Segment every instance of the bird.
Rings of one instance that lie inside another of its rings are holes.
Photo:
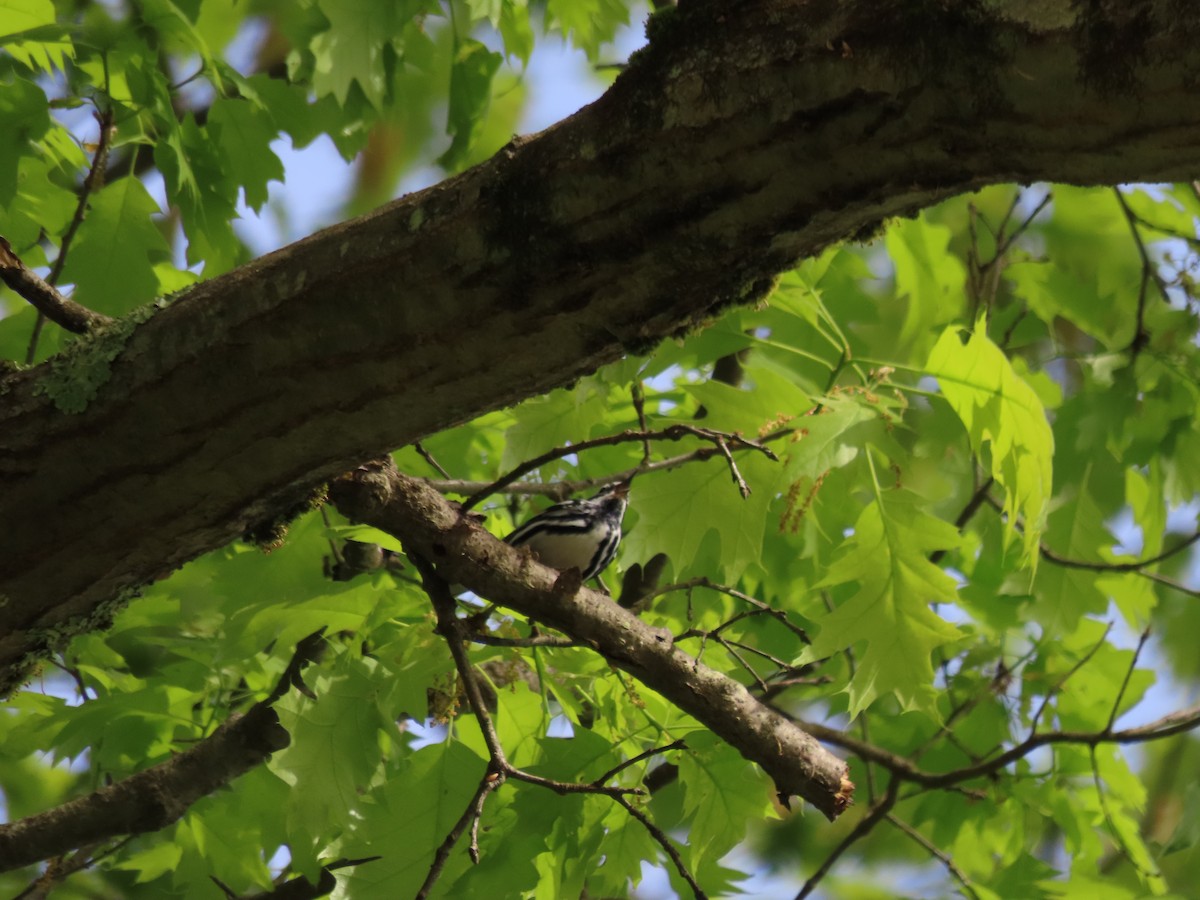
[[[578,569],[584,582],[599,575],[613,560],[621,539],[621,527],[628,500],[629,481],[622,481],[603,488],[590,499],[570,500],[553,505],[522,524],[503,540],[512,547],[528,547],[543,564],[561,571]]]

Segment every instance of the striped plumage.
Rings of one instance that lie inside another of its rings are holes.
[[[621,525],[627,504],[628,481],[602,488],[594,497],[584,500],[571,500],[554,505],[524,523],[505,538],[505,542],[515,547],[527,547],[534,552],[542,563],[560,571],[577,568],[585,581],[600,574],[613,560],[621,539]]]

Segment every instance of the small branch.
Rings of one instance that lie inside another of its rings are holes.
[[[51,657],[48,661],[54,666],[59,669],[72,678],[75,683],[78,696],[81,701],[85,701],[92,698],[86,684],[79,669]]]
[[[490,771],[481,780],[474,795],[463,813],[452,827],[435,853],[433,861],[424,881],[415,896],[417,900],[426,900],[441,875],[454,847],[469,823],[476,822],[482,813],[482,809],[488,795],[503,783],[504,778],[503,774]],[[474,845],[476,831],[472,823],[472,841]],[[477,847],[472,859],[477,863]]]
[[[551,483],[517,482],[496,488],[495,483],[460,479],[420,479],[426,484],[443,494],[469,496],[480,492],[499,493],[513,495],[546,496],[560,501],[565,494],[596,489],[603,486],[629,480],[642,474],[672,470],[693,462],[702,462],[719,455],[720,451],[714,446],[705,446],[690,452],[649,463],[644,463],[621,472],[601,478],[567,480]],[[792,433],[792,429],[782,429],[765,436],[758,441],[761,445],[783,438]]]
[[[1110,712],[1109,718],[1105,728],[1105,732],[1111,732],[1119,713],[1119,710],[1130,681],[1135,670],[1139,658],[1150,636],[1150,629],[1146,628],[1142,633],[1133,654],[1131,661]]]
[[[74,848],[98,844],[120,835],[136,835],[160,830],[178,820],[194,803],[266,761],[271,754],[288,746],[290,739],[271,706],[292,686],[300,684],[299,671],[314,658],[314,645],[319,643],[319,632],[302,640],[273,692],[243,715],[232,715],[211,734],[166,761],[48,811],[0,826],[0,873],[64,854]]]
[[[676,424],[657,431],[637,431],[629,430],[616,434],[584,441],[553,449],[520,465],[501,478],[487,485],[467,498],[460,507],[466,512],[488,496],[501,490],[549,462],[587,450],[624,443],[657,440],[677,441],[687,436],[697,437],[717,445],[716,453],[728,453],[728,447],[721,447],[722,442],[733,444],[739,449],[754,449],[777,462],[778,456],[760,442],[747,439],[735,434],[728,434],[685,424]],[[616,483],[619,479],[606,479],[604,483]]]
[[[758,599],[734,588],[713,581],[706,577],[701,576],[690,580],[660,587],[642,597],[640,602],[647,603],[658,597],[672,592],[684,590],[689,591],[697,587],[703,587],[729,596],[747,603],[763,613],[777,620],[802,641],[807,644],[812,642],[805,631],[791,622],[784,611],[777,609]]]
[[[724,457],[730,469],[732,479],[739,489],[739,491],[744,499],[748,498],[751,494],[751,490],[740,473],[727,445],[723,439],[717,437],[716,442],[716,446]]]
[[[954,522],[955,526],[959,531],[972,519],[979,509],[988,499],[988,493],[994,482],[994,477],[988,476],[977,488]],[[929,558],[931,563],[937,564],[945,556],[947,551],[943,549],[933,552]]]
[[[796,896],[796,900],[808,897],[837,861],[852,845],[869,834],[879,822],[885,818],[896,803],[900,781],[893,777],[884,795],[864,816],[850,833],[835,847],[818,868],[816,872],[807,880]]]
[[[7,239],[0,237],[0,278],[16,293],[38,309],[40,315],[49,319],[72,333],[85,334],[114,321],[109,317],[89,309],[65,297],[50,283],[41,278],[16,255]],[[32,362],[27,353],[26,364]]]
[[[765,695],[769,690],[767,684],[742,655],[738,651],[733,642],[727,640],[720,635],[717,630],[690,629],[678,635],[674,638],[677,643],[687,638],[698,637],[702,640],[701,651],[697,656],[698,662],[703,651],[704,643],[709,639],[716,641],[729,652],[749,675],[760,693]],[[763,652],[741,645],[737,645],[752,652],[762,653]],[[774,662],[779,662],[766,654],[762,654]],[[786,667],[785,663],[780,665]]]
[[[1169,302],[1169,294],[1166,286],[1159,275],[1138,229],[1136,216],[1118,186],[1111,188],[1125,217],[1139,254],[1143,269],[1136,310],[1134,335],[1128,347],[1129,351],[1134,358],[1147,343],[1149,338],[1144,325],[1147,289],[1151,280],[1156,285],[1163,300]]]
[[[963,889],[970,897],[978,899],[979,895],[965,874],[959,869],[950,856],[941,850],[916,829],[889,813],[885,816],[887,821],[905,834],[943,864],[951,875],[959,882]]]
[[[686,749],[686,743],[682,738],[667,745],[649,749],[621,763],[593,781],[593,785],[602,785],[625,769],[653,756],[674,750]]]
[[[1200,597],[1200,590],[1194,589],[1154,572],[1146,572],[1141,570],[1165,560],[1186,549],[1200,540],[1199,530],[1174,547],[1147,559],[1121,563],[1096,562],[1071,559],[1060,555],[1043,543],[1039,543],[1039,553],[1042,558],[1053,564],[1061,567],[1104,572],[1134,572],[1142,577],[1165,585],[1188,595]],[[994,509],[1002,513],[1004,507],[988,494],[985,501]],[[1018,520],[1015,525],[1019,531],[1024,532],[1024,524]]]
[[[1143,572],[1137,572],[1140,576],[1189,596],[1200,598],[1200,589],[1192,588],[1168,577],[1152,572]]]
[[[1039,707],[1031,718],[1030,727],[1030,735],[1035,734],[1043,714],[1051,701],[1062,689],[1066,682],[1085,666],[1106,643],[1113,626],[1112,622],[1109,622],[1099,640],[1046,692]]]
[[[445,468],[423,447],[422,443],[418,441],[413,444],[414,449],[428,464],[444,478],[448,479],[451,477]]]
[[[640,430],[644,433],[650,432],[645,413],[645,397],[644,390],[641,380],[631,384],[631,398],[638,420]],[[651,441],[647,438],[643,442],[643,452],[642,465],[648,463],[652,454]]]
[[[1040,548],[1042,557],[1055,565],[1065,568],[1107,572],[1138,572],[1142,569],[1166,560],[1191,546],[1200,540],[1200,531],[1197,531],[1176,546],[1147,559],[1128,562],[1111,563],[1077,560],[1064,557],[1043,544]]]
[[[439,846],[425,880],[416,896],[420,900],[427,897],[441,874],[452,850],[470,823],[471,837],[469,852],[472,860],[478,864],[478,824],[487,797],[509,778],[548,788],[560,794],[583,793],[603,794],[623,802],[626,794],[643,795],[645,789],[612,787],[595,782],[589,784],[564,782],[533,775],[515,767],[508,761],[465,647],[468,638],[465,623],[456,616],[456,603],[447,582],[423,556],[410,551],[409,556],[422,578],[422,584],[432,603],[437,617],[437,631],[445,638],[469,704],[479,726],[490,756],[489,766],[468,806]]]
[[[845,749],[865,760],[879,764],[901,779],[929,788],[948,788],[977,778],[990,776],[1041,747],[1059,744],[1094,746],[1102,744],[1134,744],[1163,739],[1200,728],[1200,704],[1170,714],[1145,725],[1119,731],[1076,732],[1070,731],[1032,733],[1024,741],[985,761],[943,773],[932,773],[918,768],[909,759],[855,738],[839,730],[815,723],[802,722],[804,729],[822,741]]]
[[[77,872],[90,867],[100,860],[118,851],[132,840],[132,835],[117,841],[102,852],[92,855],[98,844],[83,846],[70,855],[65,855],[50,861],[45,871],[33,882],[20,893],[15,896],[12,900],[42,900],[49,897],[55,888],[68,877]]]
[[[99,130],[97,145],[90,168],[81,186],[75,211],[61,242],[58,255],[51,268],[47,282],[54,294],[61,298],[53,286],[57,284],[62,272],[73,240],[86,214],[89,199],[91,194],[101,187],[110,152],[112,139],[115,135],[113,110],[109,108],[96,114]],[[32,365],[36,356],[37,346],[44,323],[47,318],[62,324],[48,310],[38,306],[39,314],[33,328],[27,349],[25,361],[26,365]],[[93,320],[88,327],[77,333],[85,333],[105,324],[103,316],[71,301],[65,301],[72,306],[86,312]]]
[[[438,630],[446,639],[463,685],[464,692],[479,724],[491,758],[492,771],[514,779],[544,787],[561,794],[584,793],[597,793],[611,796],[645,793],[641,788],[628,789],[559,781],[534,775],[515,767],[508,761],[465,647],[466,634],[464,624],[455,614],[456,605],[447,583],[427,560],[410,552],[410,558],[422,576],[423,585],[433,604],[438,620]]]
[[[585,646],[579,642],[571,639],[552,635],[541,634],[525,638],[507,638],[480,632],[469,632],[464,635],[464,639],[473,643],[490,646],[519,648],[542,647],[565,648]]]
[[[692,889],[696,900],[707,900],[707,895],[687,868],[680,855],[665,833],[660,829],[644,814],[623,797],[613,798],[634,818],[643,825],[672,861],[680,875],[689,885]]]
[[[1027,217],[1007,236],[998,243],[996,258],[1005,255],[1019,237],[1029,228],[1040,213],[1048,206],[1052,199],[1052,192],[1047,192]],[[1009,214],[1015,210],[1015,202],[1010,209]],[[1003,234],[1003,227],[1000,233]]]

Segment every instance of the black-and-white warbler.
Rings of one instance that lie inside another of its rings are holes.
[[[613,561],[621,539],[621,525],[626,508],[629,482],[622,482],[602,488],[594,497],[584,500],[570,500],[549,507],[520,526],[505,538],[505,542],[515,547],[529,547],[544,565],[563,571],[573,568],[580,570],[583,582],[598,575]]]

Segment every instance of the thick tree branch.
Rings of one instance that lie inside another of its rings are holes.
[[[387,463],[363,468],[331,485],[331,497],[345,516],[396,535],[410,554],[417,553],[434,563],[443,578],[463,584],[484,596],[558,629],[589,646],[700,721],[771,775],[782,795],[799,794],[832,820],[848,806],[853,790],[844,762],[823,749],[817,742],[788,719],[757,701],[742,685],[701,664],[673,644],[670,635],[650,627],[606,597],[581,586],[567,584],[567,579],[500,541],[454,509],[441,495],[418,479],[402,475]]]
[[[266,761],[271,754],[288,746],[290,737],[280,723],[272,705],[294,686],[304,687],[298,676],[305,665],[316,659],[322,643],[322,631],[300,640],[292,658],[272,692],[243,715],[233,715],[207,737],[171,759],[46,812],[0,826],[0,873],[63,854],[74,848],[97,844],[117,836],[157,831],[178,820],[198,800]]]
[[[51,810],[0,827],[0,871],[12,870],[65,852],[73,848],[104,841],[116,835],[145,833],[160,830],[180,818],[193,803],[265,761],[271,754],[287,746],[288,737],[271,707],[260,703],[243,716],[228,719],[212,735],[170,760]]]
[[[261,524],[289,513],[316,486],[359,462],[581,376],[768,294],[777,273],[834,242],[871,233],[882,220],[994,182],[1063,180],[1082,185],[1189,179],[1197,175],[1200,140],[1200,8],[1168,0],[1139,3],[1039,4],[1037,13],[1009,19],[1000,5],[695,0],[652,20],[651,40],[603,98],[538,137],[518,139],[478,168],[196,286],[175,303],[83,340],[73,353],[0,382],[0,520],[38,522],[38,528],[6,528],[0,538],[0,693],[21,683],[34,659],[76,632],[102,626],[112,615],[111,601]]]

